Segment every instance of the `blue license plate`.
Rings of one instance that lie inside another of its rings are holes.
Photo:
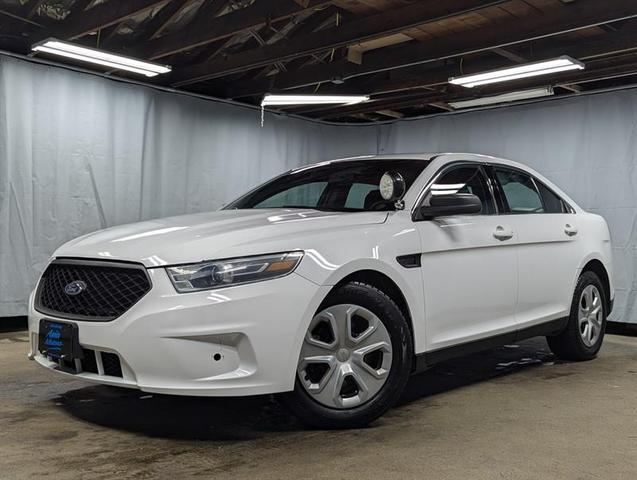
[[[77,324],[57,322],[44,319],[40,321],[39,336],[39,342],[38,349],[44,355],[53,359],[71,360],[80,357],[77,328]]]

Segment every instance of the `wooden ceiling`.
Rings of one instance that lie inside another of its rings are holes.
[[[48,37],[69,40],[89,46],[172,65],[172,74],[151,79],[159,85],[259,105],[264,93],[297,93],[370,94],[370,102],[349,106],[288,107],[286,111],[318,119],[353,122],[379,121],[453,110],[449,102],[541,86],[553,86],[557,96],[635,83],[637,76],[637,0],[171,0],[0,0],[0,49],[29,55],[31,45]],[[566,54],[585,62],[586,69],[485,87],[469,89],[449,84],[448,77],[557,57]],[[126,72],[108,72],[125,78]]]

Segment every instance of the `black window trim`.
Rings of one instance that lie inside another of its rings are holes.
[[[501,188],[500,184],[497,180],[494,170],[494,164],[487,163],[485,166],[485,170],[489,176],[489,180],[491,184],[493,189],[494,195],[498,208],[498,215],[502,215],[508,213],[508,206],[504,193]]]
[[[489,165],[488,163],[479,161],[467,160],[456,160],[448,163],[440,167],[423,188],[419,194],[411,212],[411,217],[413,222],[426,221],[423,219],[419,218],[419,210],[427,195],[432,185],[445,173],[452,168],[465,165],[478,167],[483,175],[488,187],[489,193],[490,194],[495,211],[493,214],[480,214],[474,216],[496,216],[500,214],[499,208],[500,208],[499,204],[496,200],[491,177],[485,167]],[[434,157],[430,160],[433,161]]]
[[[546,202],[543,195],[538,186],[538,182],[534,176],[529,174],[530,177],[536,191],[540,199],[542,206],[543,211],[540,213],[550,213],[548,212],[547,211],[547,207]]]

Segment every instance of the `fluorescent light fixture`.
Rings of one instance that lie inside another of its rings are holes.
[[[554,95],[553,87],[543,87],[539,88],[518,91],[497,95],[462,101],[453,102],[449,102],[449,105],[455,109],[466,108],[477,106],[489,105],[528,99]]]
[[[167,73],[171,71],[171,67],[167,65],[162,65],[115,54],[108,53],[103,51],[53,39],[47,39],[32,46],[32,50],[38,52],[44,52],[69,58],[113,68],[119,70],[124,70],[144,75],[148,77],[153,77],[159,74]]]
[[[585,68],[583,63],[568,56],[561,56],[559,58],[520,65],[514,67],[499,69],[478,74],[449,78],[449,83],[459,85],[470,88],[477,86],[508,81],[530,77],[572,70],[581,70]]]
[[[370,96],[362,95],[288,95],[266,94],[261,103],[262,107],[273,105],[310,105],[333,104],[342,104],[351,105],[368,101]]]

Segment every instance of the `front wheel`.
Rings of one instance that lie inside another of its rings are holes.
[[[350,282],[340,287],[327,297],[311,321],[303,342],[297,366],[297,375],[294,391],[284,395],[283,400],[302,421],[310,426],[322,428],[352,428],[365,426],[383,414],[398,400],[410,375],[412,359],[412,337],[407,321],[397,305],[385,294],[372,286],[357,282]]]
[[[560,359],[578,361],[589,360],[595,357],[600,349],[602,344],[606,326],[606,304],[603,287],[599,278],[594,272],[586,271],[581,274],[578,280],[573,297],[568,324],[560,334],[547,337],[547,341],[552,352]]]

